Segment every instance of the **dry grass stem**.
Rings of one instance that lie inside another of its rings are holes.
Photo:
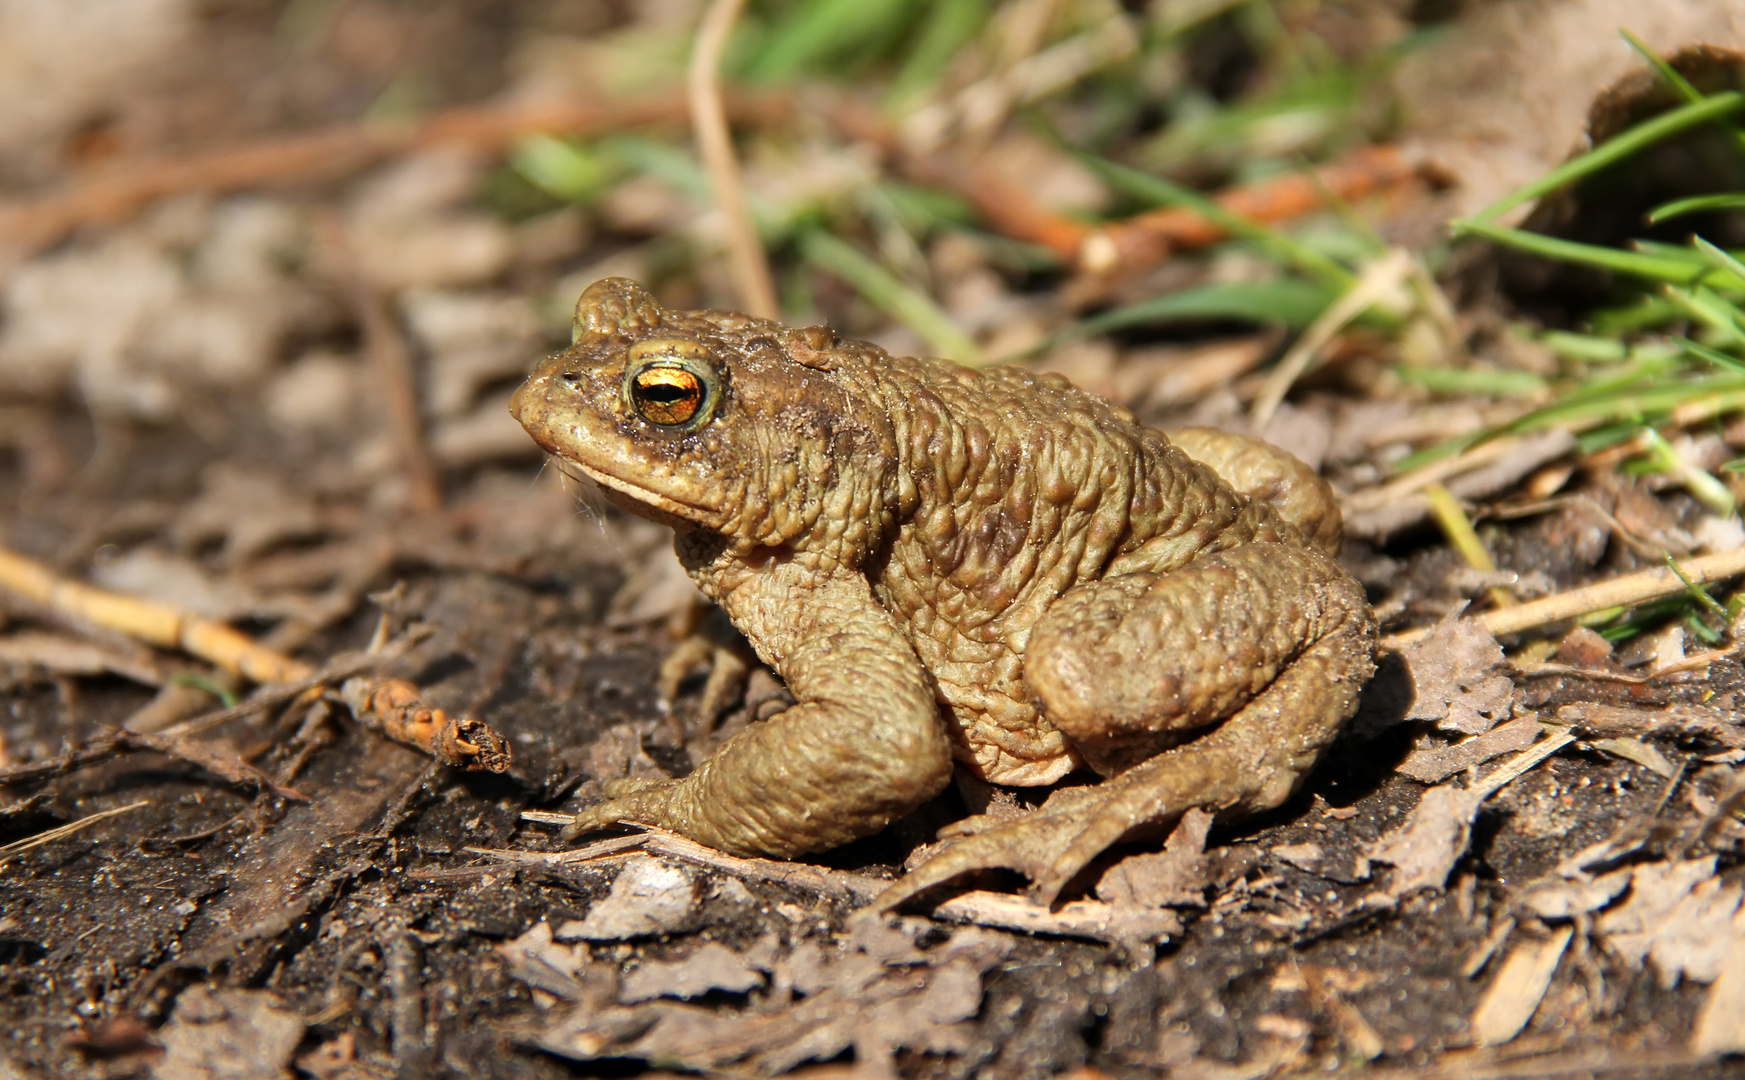
[[[95,813],[67,824],[0,847],[0,861],[17,853],[50,843],[74,834],[95,823],[150,805],[150,800],[139,800],[126,805]]]
[[[1616,607],[1625,607],[1676,594],[1694,585],[1702,585],[1745,573],[1745,549],[1677,561],[1677,573],[1670,567],[1655,568],[1474,616],[1493,635],[1518,633]],[[1418,628],[1383,638],[1382,647],[1393,649],[1424,637],[1430,628]]]
[[[878,878],[801,863],[732,856],[656,826],[636,826],[644,831],[630,836],[608,838],[574,850],[544,853],[468,847],[467,851],[508,862],[567,865],[616,856],[635,849],[670,856],[752,880],[774,882],[854,901],[865,901],[884,891],[892,883]],[[575,815],[525,810],[521,819],[546,824],[569,824]]]
[[[1310,367],[1325,346],[1350,323],[1370,308],[1400,294],[1413,269],[1411,253],[1396,247],[1368,265],[1357,282],[1316,318],[1269,373],[1251,407],[1250,422],[1256,432],[1267,425],[1293,385]]]
[[[59,576],[48,567],[8,549],[0,548],[0,588],[7,589],[60,616],[106,628],[158,647],[180,650],[254,682],[271,683],[295,681],[311,672],[309,666],[263,646],[227,625],[166,604],[112,592]]]
[[[687,73],[687,94],[691,117],[699,149],[717,205],[726,220],[729,261],[740,307],[747,313],[765,319],[780,319],[780,311],[769,266],[746,200],[739,166],[734,152],[719,82],[720,60],[733,25],[745,0],[713,0],[700,25]]]
[[[224,624],[162,603],[111,592],[61,577],[44,565],[0,547],[0,589],[9,589],[55,614],[122,633],[157,647],[180,650],[257,683],[296,684],[285,700],[325,683],[315,667],[266,647]],[[502,772],[510,765],[508,742],[490,727],[467,716],[453,718],[424,704],[416,688],[401,679],[369,680],[348,682],[345,697],[362,723],[453,766]],[[177,725],[160,734],[170,737],[188,734],[260,709],[263,703],[255,701]]]

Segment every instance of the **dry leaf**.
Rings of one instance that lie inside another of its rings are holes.
[[[1534,716],[1525,716],[1501,725],[1483,734],[1457,744],[1414,751],[1395,770],[1412,779],[1429,784],[1438,783],[1452,775],[1506,753],[1525,749],[1533,743],[1540,731],[1539,721]]]
[[[734,952],[718,942],[708,942],[679,961],[650,961],[625,974],[617,997],[622,1004],[632,1004],[660,997],[690,999],[715,991],[742,993],[763,985],[765,975],[772,970],[779,944],[772,935],[766,935],[743,953]]]
[[[1203,852],[1214,815],[1200,807],[1185,812],[1170,834],[1162,852],[1128,856],[1104,873],[1096,887],[1097,897],[1112,904],[1145,907],[1182,906],[1202,908],[1206,906],[1204,890],[1209,883]]]
[[[223,989],[212,991],[197,985],[180,995],[170,1021],[157,1035],[166,1052],[152,1067],[153,1080],[264,1080],[290,1076],[288,1067],[306,1026],[299,1013],[267,991]]]
[[[1563,919],[1591,913],[1605,907],[1620,895],[1629,884],[1631,873],[1629,869],[1621,869],[1597,878],[1589,878],[1585,875],[1576,880],[1553,880],[1532,886],[1517,902],[1521,909],[1545,919]]]
[[[955,930],[946,941],[924,950],[915,941],[932,924],[919,918],[889,921],[864,916],[851,920],[849,939],[838,948],[807,941],[776,966],[778,979],[787,982],[800,999],[790,1004],[771,998],[738,1013],[664,1001],[600,1009],[579,1007],[537,1036],[538,1044],[552,1053],[584,1061],[607,1057],[662,1061],[693,1070],[719,1069],[762,1076],[782,1074],[808,1061],[830,1061],[852,1048],[857,1066],[872,1071],[890,1071],[892,1054],[905,1049],[925,1053],[959,1053],[970,1047],[973,1031],[964,1023],[980,1011],[982,976],[1010,952],[1011,939],[975,928]]]
[[[1654,964],[1662,988],[1672,989],[1682,977],[1705,983],[1714,981],[1723,970],[1731,944],[1733,916],[1740,910],[1742,890],[1738,885],[1724,886],[1715,875],[1715,856],[1700,859],[1646,864],[1633,868],[1629,901],[1597,918],[1594,929],[1616,955],[1636,966],[1646,958]]]
[[[1403,719],[1433,721],[1440,729],[1479,736],[1510,716],[1514,692],[1513,682],[1501,672],[1505,663],[1501,648],[1480,622],[1450,615],[1437,624],[1425,637],[1400,649],[1410,673],[1415,699]]]
[[[553,935],[560,941],[579,940],[609,941],[682,932],[696,927],[697,907],[696,879],[692,871],[684,865],[643,855],[629,857],[614,882],[607,897],[593,904],[583,919],[565,922]]]

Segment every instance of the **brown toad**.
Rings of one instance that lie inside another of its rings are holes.
[[[1281,804],[1350,715],[1372,666],[1375,626],[1360,586],[1335,562],[1340,518],[1326,485],[1292,456],[1255,440],[1194,429],[1169,438],[1061,379],[1007,368],[973,371],[942,360],[891,357],[875,346],[732,313],[667,311],[633,281],[599,280],[578,299],[572,347],[545,360],[516,394],[510,410],[565,472],[596,482],[613,503],[674,528],[680,561],[787,683],[798,704],[733,736],[687,778],[626,790],[578,815],[570,834],[620,821],[661,825],[732,853],[783,856],[826,849],[875,832],[942,790],[958,765],[996,784],[1047,785],[1084,766],[1108,779],[1058,793],[1042,809],[959,840],[884,897],[888,905],[973,867],[1006,866],[1028,874],[1045,900],[1128,830],[1201,806],[1246,813]]]

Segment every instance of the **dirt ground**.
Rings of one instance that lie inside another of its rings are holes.
[[[1265,433],[1316,462],[1351,501],[1344,563],[1365,586],[1391,640],[1359,714],[1295,798],[1265,817],[1224,824],[1196,818],[1108,853],[1058,912],[1020,911],[1023,881],[988,877],[886,918],[865,904],[949,823],[998,797],[967,780],[880,835],[796,865],[735,858],[631,829],[567,845],[523,812],[572,810],[611,778],[683,774],[725,737],[787,701],[778,679],[758,668],[709,723],[702,663],[662,702],[661,661],[690,633],[735,649],[733,631],[699,608],[659,529],[567,492],[503,409],[529,363],[567,338],[566,298],[606,272],[648,279],[669,305],[735,304],[718,259],[679,256],[716,226],[653,166],[586,208],[561,204],[504,166],[527,132],[497,115],[488,136],[398,138],[414,120],[584,78],[628,94],[681,60],[698,4],[69,1],[59,28],[0,0],[0,67],[14,56],[33,103],[1,117],[0,544],[65,576],[223,621],[316,668],[390,640],[386,673],[502,734],[514,759],[504,773],[455,769],[355,721],[340,700],[279,699],[212,726],[200,721],[253,687],[219,667],[0,587],[0,1080],[21,1077],[995,1076],[1167,1076],[1213,1080],[1345,1071],[1369,1076],[1739,1076],[1745,980],[1740,761],[1745,760],[1745,672],[1724,614],[1673,609],[1618,646],[1571,622],[1498,639],[1457,613],[1506,586],[1526,599],[1656,569],[1663,555],[1725,552],[1725,523],[1680,486],[1623,473],[1564,442],[1523,442],[1502,474],[1464,490],[1498,570],[1473,571],[1415,503],[1378,497],[1390,451],[1493,414],[1495,399],[1415,396],[1375,376],[1390,345],[1355,330],[1346,365],[1297,385]],[[1036,359],[1162,423],[1239,419],[1282,337],[1214,321],[1061,345]],[[918,256],[989,354],[1031,305],[1059,312],[1066,275],[1015,264],[996,239],[934,236]],[[1507,293],[1508,273],[1481,251],[1450,264],[1462,335],[1489,362],[1534,361],[1501,323],[1566,313]],[[869,166],[862,149],[783,113],[763,150],[821,185]],[[815,280],[808,312],[904,352],[929,347],[838,280]],[[1427,235],[1486,181],[1414,189],[1373,212],[1396,243]],[[57,229],[51,198],[92,177],[150,174],[149,195],[90,194]],[[1316,8],[1324,23],[1409,22],[1398,4]],[[1727,414],[1690,435],[1723,457],[1745,446],[1745,426]],[[258,145],[278,153],[266,176],[229,185],[212,177]],[[1149,295],[1191,272],[1164,264],[1104,297]],[[683,112],[669,109],[643,139],[684,147]],[[1454,122],[1433,116],[1405,139],[1450,146]],[[1499,32],[1439,15],[1455,41]],[[1613,65],[1572,90],[1583,102],[1620,71]],[[342,132],[334,143],[286,148],[309,131]],[[777,167],[753,153],[752,189]],[[1428,64],[1401,85],[1434,84]]]

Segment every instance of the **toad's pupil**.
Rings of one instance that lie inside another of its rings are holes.
[[[635,397],[640,411],[646,420],[659,424],[680,424],[689,421],[695,414],[701,403],[703,389],[695,374],[679,369],[658,368],[638,374],[635,381]]]

